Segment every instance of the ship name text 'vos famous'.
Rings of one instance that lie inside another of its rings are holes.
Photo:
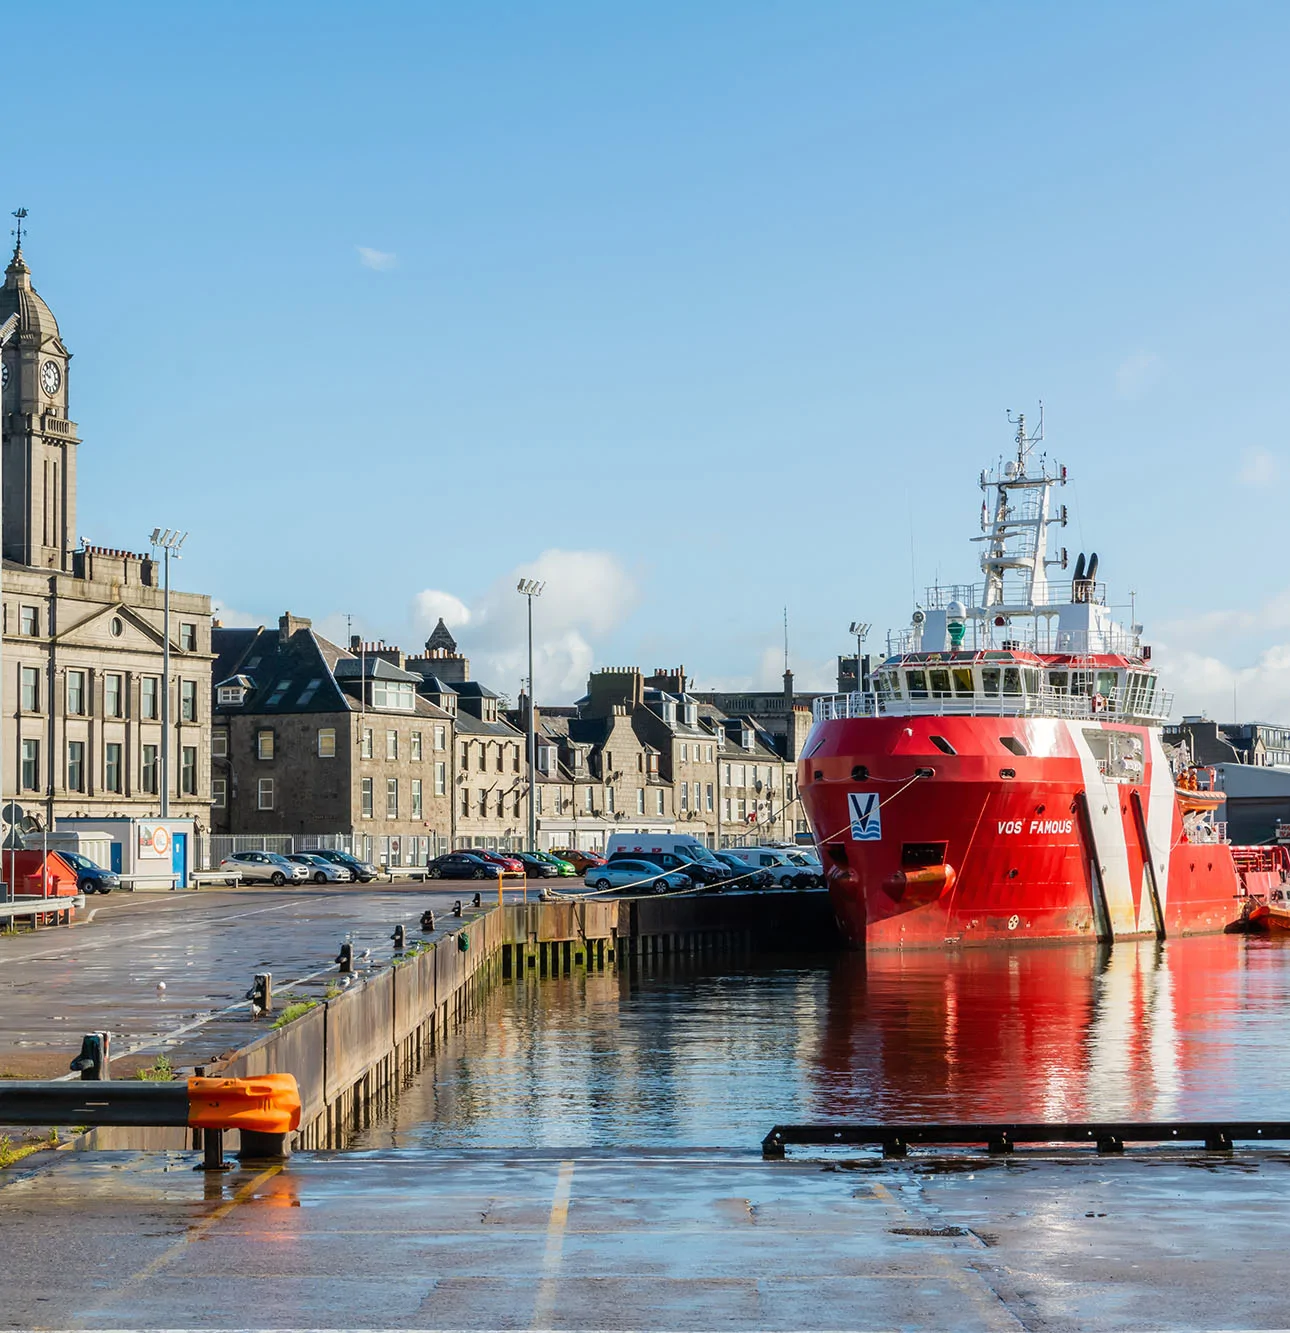
[[[1173,701],[1160,688],[1138,625],[1117,624],[1098,576],[1098,557],[1079,555],[1068,580],[1066,550],[1049,553],[1049,530],[1067,521],[1059,496],[1068,474],[1036,453],[1041,428],[1028,435],[1024,417],[1017,421],[1014,457],[981,477],[981,583],[931,588],[907,630],[889,638],[888,654],[865,691],[815,701],[815,723],[800,760],[800,787],[842,929],[850,942],[876,948],[1045,940],[1103,940],[1221,930],[1236,914],[1238,897],[1287,882],[1290,858],[1282,847],[1233,848],[1212,815],[1222,800],[1211,771],[1190,769],[1185,756],[1167,752],[1161,733]]]

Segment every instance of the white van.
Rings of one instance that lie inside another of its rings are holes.
[[[724,869],[708,848],[698,841],[692,834],[642,833],[615,833],[608,838],[605,849],[606,859],[618,854],[627,854],[648,856],[669,853],[684,860],[698,862],[720,872]]]

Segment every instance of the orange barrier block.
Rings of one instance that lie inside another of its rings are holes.
[[[299,1127],[302,1108],[297,1082],[293,1075],[279,1073],[244,1079],[226,1079],[193,1077],[188,1080],[189,1113],[188,1122],[191,1127],[214,1129],[238,1129],[267,1134],[285,1133]]]

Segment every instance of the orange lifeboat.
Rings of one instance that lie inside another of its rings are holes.
[[[1175,790],[1180,808],[1185,812],[1193,811],[1208,812],[1212,811],[1225,802],[1225,792],[1218,787],[1216,770],[1212,767],[1192,767],[1183,771],[1176,779]]]

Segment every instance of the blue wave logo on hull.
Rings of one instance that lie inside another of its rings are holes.
[[[877,792],[848,792],[848,802],[850,818],[850,836],[854,841],[881,841],[881,824],[879,796]]]

